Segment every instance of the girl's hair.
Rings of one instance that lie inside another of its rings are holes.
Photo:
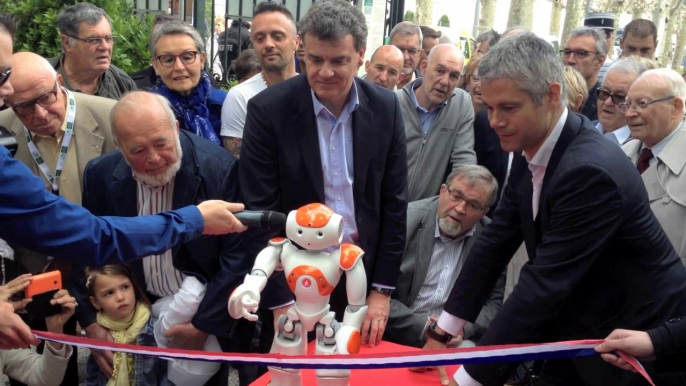
[[[100,267],[89,267],[85,269],[86,286],[88,291],[89,296],[95,297],[94,287],[98,276],[102,275],[105,276],[123,276],[129,279],[133,288],[136,299],[137,302],[141,302],[150,308],[151,305],[149,300],[140,286],[130,268],[124,264],[113,264],[111,265],[107,265]]]

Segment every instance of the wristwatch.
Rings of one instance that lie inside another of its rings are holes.
[[[371,286],[372,290],[384,295],[389,296],[391,296],[393,290],[389,288],[385,288],[376,286]]]
[[[443,344],[447,344],[453,337],[452,335],[446,332],[444,333],[437,332],[435,329],[437,325],[437,322],[432,322],[428,327],[426,331],[427,335],[431,338]]]

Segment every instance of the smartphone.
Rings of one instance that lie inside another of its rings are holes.
[[[55,293],[62,289],[62,280],[60,271],[57,270],[38,275],[32,277],[32,281],[25,290],[25,297],[34,299],[26,306],[27,315],[34,319],[41,319],[58,314],[62,311],[61,305],[51,305],[50,302],[54,297]]]

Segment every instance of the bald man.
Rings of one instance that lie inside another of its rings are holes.
[[[437,195],[445,177],[444,172],[466,164],[476,164],[473,127],[474,113],[470,96],[463,90],[456,88],[464,67],[464,56],[454,44],[439,44],[431,50],[427,59],[419,65],[422,77],[408,84],[401,90],[396,91],[399,101],[405,127],[407,146],[408,174],[408,202],[419,200]]]
[[[395,45],[383,45],[376,50],[372,56],[371,60],[365,62],[365,68],[366,74],[361,78],[381,86],[390,90],[395,90],[398,83],[404,79],[405,75],[401,72],[403,67],[404,59],[403,54]]]

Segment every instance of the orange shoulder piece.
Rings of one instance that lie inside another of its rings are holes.
[[[298,225],[309,228],[322,228],[328,223],[334,213],[332,209],[320,203],[313,203],[301,207],[297,210],[295,218]]]
[[[287,238],[283,237],[275,237],[269,240],[269,245],[282,245],[290,241]]]
[[[360,350],[361,343],[361,339],[360,332],[356,330],[351,334],[351,335],[348,341],[347,346],[347,351],[351,354],[358,354]]]
[[[340,247],[340,267],[344,270],[350,270],[356,263],[364,254],[364,251],[359,247],[353,244],[342,244]]]

